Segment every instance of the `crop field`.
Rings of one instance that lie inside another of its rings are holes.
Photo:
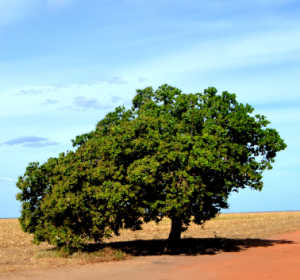
[[[64,266],[70,266],[96,262],[113,261],[122,260],[141,255],[155,255],[164,254],[165,240],[168,236],[170,229],[171,223],[169,219],[164,219],[161,223],[157,225],[153,222],[144,225],[142,231],[121,230],[121,236],[115,236],[99,245],[91,244],[91,249],[87,252],[81,252],[66,256],[61,256],[58,250],[46,243],[44,243],[38,246],[31,243],[32,236],[21,231],[19,223],[17,219],[4,219],[0,221],[0,272],[4,272],[31,269],[40,269]],[[193,224],[191,224],[187,231],[182,233],[182,244],[177,254],[212,254],[224,251],[235,251],[255,246],[271,246],[273,241],[267,239],[276,235],[300,230],[300,212],[267,212],[265,213],[221,214],[206,223],[204,227]]]

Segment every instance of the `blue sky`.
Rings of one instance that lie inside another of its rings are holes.
[[[287,0],[212,1],[190,0],[117,0],[111,1],[91,0],[0,0],[0,128],[0,217],[19,217],[20,204],[14,199],[18,190],[14,184],[30,162],[37,161],[42,163],[61,152],[72,149],[71,141],[75,136],[92,130],[97,122],[116,107],[123,104],[129,107],[136,90],[151,86],[155,89],[165,83],[179,88],[185,93],[203,92],[206,87],[213,86],[221,92],[226,90],[237,95],[237,101],[252,105],[257,113],[265,115],[271,123],[269,127],[277,130],[288,146],[286,150],[279,153],[273,169],[264,173],[264,189],[260,192],[247,189],[231,195],[229,201],[230,209],[223,212],[300,210],[299,168],[300,110],[300,2]]]

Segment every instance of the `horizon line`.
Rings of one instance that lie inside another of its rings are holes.
[[[257,211],[241,212],[230,212],[224,213],[220,212],[219,214],[237,214],[252,213],[261,213],[276,212],[299,212],[300,210],[277,210],[275,211]],[[1,219],[17,219],[21,217],[8,217],[6,218],[0,218]]]

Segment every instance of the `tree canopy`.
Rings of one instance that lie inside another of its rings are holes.
[[[155,91],[150,87],[138,91],[132,102],[132,108],[118,107],[97,124],[95,130],[89,133],[77,136],[72,142],[76,150],[60,154],[58,158],[51,158],[44,164],[30,163],[24,175],[20,177],[17,186],[21,191],[16,198],[22,202],[22,214],[20,220],[23,230],[34,235],[34,243],[45,241],[63,248],[81,248],[91,240],[98,242],[114,233],[118,235],[121,228],[140,229],[142,224],[152,220],[158,222],[164,217],[170,218],[172,222],[169,240],[176,243],[180,238],[180,234],[192,223],[201,224],[214,217],[223,208],[229,207],[227,201],[230,193],[248,187],[259,191],[263,188],[262,174],[264,170],[271,169],[277,152],[285,149],[286,145],[275,129],[266,128],[270,122],[264,116],[252,114],[254,110],[249,104],[244,105],[236,101],[236,95],[224,91],[220,96],[214,87],[206,88],[203,93],[183,94],[180,89],[164,84]]]

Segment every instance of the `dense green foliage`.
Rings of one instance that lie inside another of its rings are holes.
[[[129,111],[122,107],[118,107],[97,124],[94,131],[77,137],[72,142],[77,151],[60,154],[58,158],[50,158],[45,164],[33,163],[29,164],[24,175],[20,177],[17,186],[21,191],[16,198],[22,202],[22,215],[20,219],[23,230],[34,235],[35,243],[45,241],[66,249],[79,248],[91,240],[99,241],[113,232],[117,234],[121,228],[139,229],[142,223],[152,220],[159,222],[164,216],[180,223],[179,234],[188,227],[191,221],[200,224],[213,217],[223,208],[228,208],[227,200],[230,193],[247,186],[260,191],[263,187],[262,172],[267,169],[271,169],[277,152],[284,149],[286,145],[275,129],[265,128],[270,122],[263,116],[258,115],[252,116],[253,109],[249,104],[244,105],[237,102],[235,95],[227,92],[217,95],[217,90],[212,87],[205,90],[203,94],[184,94],[178,89],[164,84],[155,91],[150,87],[137,91],[132,107]]]

